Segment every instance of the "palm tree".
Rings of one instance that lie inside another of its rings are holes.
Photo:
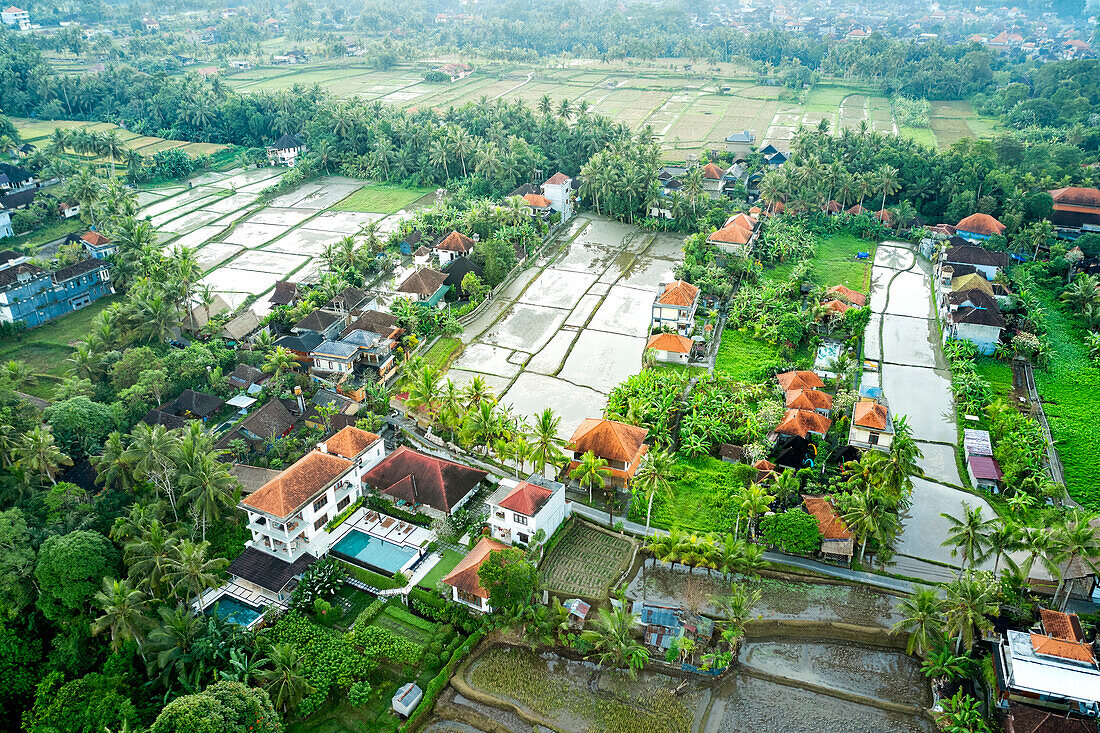
[[[470,443],[483,446],[485,451],[485,455],[488,456],[493,441],[502,430],[502,424],[501,415],[490,402],[481,402],[477,407],[469,412],[466,417],[466,424],[464,428],[464,439]]]
[[[647,505],[646,529],[650,528],[652,505],[655,497],[659,494],[668,499],[672,498],[671,484],[668,477],[674,464],[674,459],[667,451],[659,450],[652,450],[645,455],[631,483],[632,488],[637,495],[645,497]]]
[[[922,653],[938,646],[943,642],[944,624],[942,604],[934,589],[925,587],[919,589],[911,596],[905,599],[897,608],[903,618],[895,624],[894,629],[909,633],[906,649],[906,654]]]
[[[117,651],[122,641],[135,641],[140,649],[150,622],[147,613],[149,609],[146,595],[138,590],[131,588],[127,581],[103,578],[103,589],[94,595],[93,602],[103,613],[92,623],[92,634],[97,635],[106,629],[111,631],[111,649]]]
[[[1020,533],[1020,528],[1010,520],[1001,519],[986,537],[989,546],[988,553],[994,556],[995,560],[992,572],[994,578],[997,577],[1000,563],[1003,557],[1011,568],[1016,569],[1015,563],[1008,553],[1022,549]]]
[[[962,554],[962,562],[959,572],[959,577],[967,567],[983,560],[987,555],[989,547],[989,534],[994,530],[996,519],[985,519],[981,506],[970,506],[962,503],[964,513],[960,519],[945,513],[941,513],[942,517],[948,520],[950,526],[947,538],[940,545],[952,548],[951,557]]]
[[[1028,231],[1027,240],[1034,244],[1034,250],[1033,259],[1037,259],[1040,248],[1044,245],[1049,243],[1055,232],[1054,226],[1048,219],[1035,222],[1031,225]]]
[[[30,475],[46,477],[52,485],[56,485],[55,475],[61,466],[72,466],[72,461],[55,443],[51,427],[40,425],[25,433],[13,452],[19,465],[23,467]]]
[[[277,643],[271,646],[268,656],[273,668],[259,672],[259,676],[266,688],[275,707],[285,714],[295,708],[302,699],[313,691],[312,687],[300,673],[303,663],[297,647],[290,643]]]
[[[1055,556],[1063,565],[1064,570],[1059,574],[1059,583],[1053,598],[1056,604],[1065,586],[1069,569],[1079,561],[1094,574],[1097,572],[1096,560],[1100,555],[1100,547],[1094,530],[1090,523],[1091,517],[1075,508],[1067,516],[1063,524],[1055,529],[1052,539],[1052,549]],[[1063,611],[1068,603],[1070,593],[1067,591],[1059,605],[1059,610]]]
[[[141,480],[155,471],[162,471],[173,464],[173,458],[176,448],[177,438],[160,425],[149,425],[145,423],[138,423],[131,433],[131,441],[122,458],[131,465],[135,479]]]
[[[201,632],[204,622],[183,605],[172,607],[166,605],[159,608],[160,622],[148,635],[149,646],[156,654],[157,665],[167,677],[182,680],[190,680],[192,665],[196,663],[194,652],[194,644]]]
[[[465,401],[465,405],[468,410],[474,409],[484,402],[495,403],[495,398],[486,380],[480,375],[476,375],[462,388],[462,394]]]
[[[877,489],[869,487],[862,490],[853,492],[844,502],[841,517],[855,536],[860,540],[859,563],[863,562],[867,545],[870,539],[874,539],[880,546],[888,544],[897,527],[897,516],[893,510],[894,504],[890,501]]]
[[[563,98],[558,105],[557,115],[559,118],[567,121],[573,113],[573,108],[571,103],[567,98]]]
[[[553,408],[546,407],[535,418],[531,431],[533,454],[532,459],[540,474],[544,473],[547,465],[559,466],[565,461],[565,455],[562,449],[564,443],[558,436],[558,429],[560,422],[560,417],[554,414]]]
[[[755,535],[755,518],[769,510],[770,505],[775,499],[763,486],[753,483],[739,493],[737,499],[738,516],[735,532],[739,531],[741,516],[745,517],[747,521],[746,526],[746,536],[751,540]]]
[[[277,345],[274,350],[267,356],[262,367],[262,371],[273,374],[273,380],[277,381],[282,374],[291,371],[295,369],[297,362],[292,352],[285,348]]]
[[[975,627],[984,632],[993,628],[993,624],[986,616],[996,616],[999,612],[996,586],[986,577],[968,571],[963,575],[959,576],[948,586],[944,606],[944,613],[947,627],[953,634],[957,634],[955,649],[957,654],[964,648],[969,651],[973,643]]]
[[[715,596],[713,600],[724,616],[724,623],[729,625],[734,631],[730,638],[735,638],[741,634],[747,621],[751,616],[752,610],[759,602],[763,594],[762,589],[758,588],[749,589],[744,583],[732,582],[730,594],[723,596]]]
[[[119,135],[117,129],[113,129],[103,134],[101,152],[109,158],[110,162],[110,175],[113,180],[115,177],[115,166],[116,160],[123,160],[128,150]]]
[[[225,558],[215,558],[207,559],[207,553],[211,543],[204,541],[197,544],[191,540],[184,540],[177,546],[176,551],[169,561],[168,581],[178,597],[185,598],[194,595],[199,604],[199,611],[204,610],[202,595],[203,591],[216,586],[221,582],[217,573],[229,564]]]
[[[98,456],[91,457],[91,461],[96,469],[96,484],[122,491],[128,490],[133,484],[132,467],[129,460],[126,456],[126,448],[119,431],[112,431],[104,443],[103,452]]]
[[[570,477],[579,481],[580,486],[589,490],[590,504],[592,500],[592,490],[594,486],[601,489],[605,486],[606,479],[611,478],[611,471],[606,468],[607,460],[598,457],[591,451],[587,451],[582,456],[578,466],[570,472]]]
[[[437,370],[429,367],[425,367],[417,371],[413,376],[413,380],[410,386],[407,402],[410,407],[420,410],[430,417],[434,412],[439,394],[439,382],[440,376]]]
[[[1088,306],[1100,303],[1100,293],[1098,289],[1100,282],[1097,277],[1087,274],[1078,274],[1074,279],[1072,285],[1060,296],[1063,301],[1070,305],[1075,312],[1083,312]]]
[[[160,521],[153,519],[141,535],[127,542],[124,547],[124,556],[129,568],[130,579],[137,578],[138,587],[145,590],[154,598],[163,599],[167,594],[167,578],[173,558],[176,557],[179,539],[162,525]]]
[[[924,475],[917,461],[923,457],[923,452],[912,437],[912,428],[908,425],[906,416],[902,415],[894,419],[894,436],[887,454],[888,460],[881,463],[881,472],[882,486],[895,497],[900,499],[909,495],[913,488],[912,477]]]
[[[683,186],[682,191],[691,203],[693,214],[697,213],[696,206],[697,202],[706,192],[704,185],[703,169],[697,166],[687,172],[683,178]]]
[[[582,632],[581,638],[591,645],[593,652],[589,657],[595,656],[598,666],[610,665],[617,667],[626,667],[631,679],[635,678],[638,670],[648,661],[649,653],[633,636],[635,627],[638,623],[638,615],[629,611],[625,602],[616,607],[606,608],[601,607],[592,629]]]
[[[538,111],[546,117],[550,117],[553,111],[553,104],[552,99],[549,94],[545,94],[538,100],[537,107]]]
[[[182,491],[182,499],[191,503],[202,525],[201,536],[205,541],[206,527],[220,518],[222,509],[235,506],[239,498],[239,485],[234,477],[229,474],[226,464],[216,458],[216,454],[186,438],[181,442],[177,460],[176,481]]]
[[[885,209],[885,201],[887,196],[892,195],[899,190],[899,173],[897,169],[889,165],[883,165],[876,173],[877,183],[883,194],[880,210]]]

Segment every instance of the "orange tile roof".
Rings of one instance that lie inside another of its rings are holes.
[[[481,586],[478,572],[482,564],[491,552],[506,549],[506,545],[491,538],[483,537],[475,546],[455,567],[448,575],[443,578],[442,582],[459,590],[485,599],[489,599],[489,592]]]
[[[379,440],[380,436],[360,429],[352,425],[348,425],[339,431],[325,442],[328,452],[352,460],[367,448]]]
[[[987,235],[1000,235],[1004,233],[1006,229],[1005,225],[995,218],[987,214],[981,213],[975,213],[961,220],[956,226],[956,230],[973,233]]]
[[[676,280],[665,285],[664,290],[658,299],[658,304],[689,307],[694,303],[698,296],[699,292],[699,288],[682,280]]]
[[[704,178],[712,180],[721,180],[724,175],[724,171],[713,163],[708,163],[703,169]]]
[[[743,245],[748,244],[752,237],[752,230],[736,223],[724,227],[714,232],[708,236],[707,241],[713,243],[739,244]]]
[[[776,432],[787,435],[794,435],[805,439],[811,433],[825,434],[831,426],[832,420],[814,411],[794,409],[787,409],[782,420],[775,430]]]
[[[1080,642],[1084,640],[1078,617],[1074,614],[1070,614],[1040,607],[1040,614],[1043,628],[1046,634],[1056,639],[1073,642]]]
[[[525,481],[522,481],[503,499],[498,503],[502,507],[529,517],[533,517],[547,500],[553,495],[553,491],[548,488]]]
[[[852,539],[853,536],[842,519],[836,513],[830,502],[824,498],[807,495],[803,495],[803,503],[807,512],[817,520],[822,537],[827,540],[841,540]]]
[[[1096,663],[1091,650],[1091,646],[1082,642],[1068,641],[1038,634],[1032,632],[1030,636],[1034,652],[1038,654],[1089,663]]]
[[[1093,188],[1067,187],[1049,191],[1054,201],[1056,210],[1061,206],[1068,206],[1083,207],[1087,210],[1100,208],[1100,190]]]
[[[825,384],[817,374],[811,371],[792,371],[775,375],[780,386],[785,392],[795,389],[813,389],[824,388]]]
[[[863,214],[868,213],[868,210],[861,205],[857,204],[850,207],[847,211],[847,213],[853,215],[859,215]]]
[[[549,208],[552,203],[549,199],[541,195],[532,193],[528,193],[523,196],[524,201],[531,206],[538,208]]]
[[[852,308],[853,306],[847,304],[835,299],[824,302],[826,303],[822,304],[831,312],[841,315]]]
[[[785,406],[789,409],[809,410],[822,409],[831,409],[833,404],[833,397],[826,393],[811,389],[796,389],[785,392]]]
[[[95,231],[89,231],[81,236],[81,240],[92,246],[101,246],[112,242],[109,238]]]
[[[591,451],[598,457],[624,462],[629,465],[635,461],[642,451],[648,433],[647,429],[605,419],[585,418],[568,441],[580,453]]]
[[[291,516],[317,493],[345,473],[352,465],[351,461],[339,456],[312,451],[284,471],[277,477],[241,501],[243,505],[280,518],[286,518]]]
[[[675,353],[690,353],[693,343],[691,339],[681,335],[670,333],[660,333],[652,336],[649,340],[646,348]]]
[[[854,404],[852,422],[856,425],[874,430],[886,430],[889,423],[888,408],[876,402],[868,401],[861,401]]]
[[[435,246],[436,249],[466,253],[472,250],[476,244],[472,238],[471,238],[454,230]]]
[[[837,296],[857,306],[862,307],[866,304],[866,295],[842,285],[837,285],[827,289],[825,294]]]
[[[546,181],[543,185],[559,185],[564,183],[570,179],[563,173],[559,171]]]

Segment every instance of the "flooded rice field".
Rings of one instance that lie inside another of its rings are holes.
[[[768,619],[837,622],[885,628],[890,628],[901,618],[896,609],[898,601],[896,597],[862,586],[805,582],[764,577],[753,583],[762,590],[762,599],[753,609],[753,615]],[[718,612],[712,597],[729,594],[730,581],[715,573],[708,574],[704,571],[687,572],[681,567],[674,569],[667,565],[654,566],[650,564],[640,568],[627,589],[627,596],[657,604],[680,605],[687,599],[697,599],[700,612],[711,614]]]
[[[780,640],[746,643],[734,670],[717,680],[695,677],[687,679],[643,670],[635,680],[621,672],[602,669],[588,662],[565,659],[553,653],[537,654],[523,647],[489,646],[467,668],[459,683],[467,695],[451,692],[441,698],[440,715],[426,729],[438,733],[467,733],[488,720],[515,731],[545,730],[538,723],[565,731],[619,733],[797,733],[890,731],[894,733],[932,733],[936,728],[917,709],[928,703],[928,693],[915,662],[898,652],[837,642]],[[519,706],[522,716],[499,706],[503,703]],[[890,702],[914,708],[907,714]]]

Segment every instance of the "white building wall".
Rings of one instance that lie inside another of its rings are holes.
[[[496,539],[507,542],[520,542],[519,534],[523,534],[530,538],[540,529],[544,531],[546,538],[550,537],[568,515],[564,488],[555,491],[534,517],[525,517],[499,505],[490,503],[489,519],[492,530],[492,536]],[[504,479],[500,484],[514,488],[518,483],[511,479]],[[522,521],[526,518],[526,524]]]

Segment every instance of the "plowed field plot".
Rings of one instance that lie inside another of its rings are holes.
[[[554,592],[592,597],[603,596],[608,590],[608,586],[625,571],[632,558],[633,545],[631,540],[613,535],[584,523],[575,522],[564,530],[565,534],[542,563],[542,575],[548,588]]]

